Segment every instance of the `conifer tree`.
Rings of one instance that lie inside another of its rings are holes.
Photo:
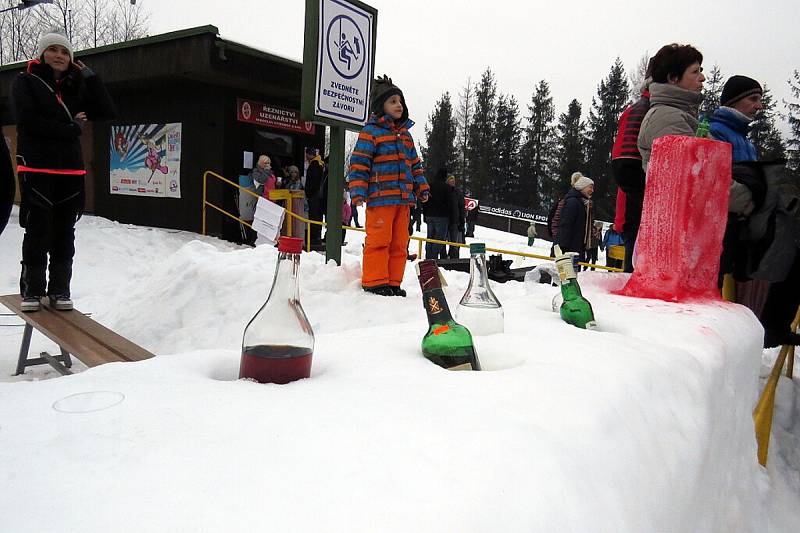
[[[585,148],[585,124],[581,119],[582,105],[574,98],[570,103],[566,112],[560,114],[556,128],[557,132],[557,144],[556,149],[555,172],[541,183],[542,191],[543,206],[548,210],[564,193],[568,189],[571,175],[576,171],[584,171],[586,163]]]
[[[449,92],[445,92],[436,103],[434,110],[429,116],[425,129],[426,137],[426,146],[421,150],[425,162],[426,174],[432,177],[442,168],[447,167],[452,173],[457,159],[455,142],[457,126],[453,113]]]
[[[593,97],[587,125],[587,166],[585,174],[594,180],[594,193],[595,217],[601,220],[611,220],[613,216],[616,185],[612,178],[610,155],[616,135],[619,117],[627,103],[629,87],[621,60],[617,58],[612,66],[608,75],[598,86],[597,96]]]
[[[489,198],[501,202],[519,204],[516,193],[520,188],[519,155],[519,149],[522,133],[519,121],[519,107],[516,100],[513,96],[501,95],[498,99],[496,110],[495,135],[495,145],[493,162],[489,188]]]
[[[722,89],[724,85],[722,72],[718,66],[714,65],[706,77],[703,90],[704,99],[700,106],[700,116],[710,116],[720,105],[720,100]]]
[[[495,78],[490,68],[486,68],[475,90],[475,104],[471,123],[468,130],[468,139],[467,158],[469,181],[469,192],[480,199],[485,198],[488,191],[493,160],[495,156],[494,151],[494,128],[496,116],[496,95],[497,91]]]
[[[755,120],[752,125],[749,135],[750,139],[756,147],[759,159],[770,160],[786,157],[786,147],[780,132],[776,126],[775,119],[775,103],[770,90],[765,84],[762,99],[762,109],[757,114]]]
[[[787,112],[785,116],[790,128],[789,137],[786,143],[787,147],[788,165],[789,169],[795,177],[800,178],[800,71],[795,70],[788,81],[791,94],[791,101],[783,101]]]
[[[548,83],[542,79],[536,87],[528,108],[527,124],[525,130],[525,138],[521,153],[521,188],[519,192],[526,205],[533,209],[537,209],[542,205],[541,190],[541,184],[550,179],[554,171],[555,157],[557,142],[556,129],[553,123],[555,116],[555,110]]]

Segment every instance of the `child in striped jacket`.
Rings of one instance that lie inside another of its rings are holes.
[[[412,125],[402,91],[387,76],[375,80],[373,87],[370,118],[361,132],[351,157],[348,179],[351,196],[355,206],[366,202],[366,235],[362,271],[362,288],[366,291],[385,296],[406,296],[405,291],[400,287],[405,269],[409,239],[408,226],[411,206],[415,204],[417,196],[423,203],[428,200],[429,188],[409,130]]]

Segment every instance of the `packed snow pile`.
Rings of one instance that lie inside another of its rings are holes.
[[[6,489],[0,501],[0,528],[4,531],[506,531],[627,531],[792,531],[798,520],[796,382],[781,383],[769,469],[759,468],[751,414],[763,370],[759,323],[745,307],[724,303],[676,304],[611,295],[625,282],[624,274],[582,273],[579,280],[594,309],[600,331],[584,331],[565,324],[550,307],[557,288],[547,284],[511,282],[492,286],[505,309],[505,333],[474,338],[484,372],[448,372],[422,358],[419,342],[428,327],[411,261],[406,271],[407,298],[385,298],[360,290],[361,233],[349,232],[341,268],[314,253],[301,256],[301,300],[317,336],[311,378],[281,386],[237,380],[242,330],[268,294],[277,254],[269,245],[251,249],[192,234],[123,225],[90,216],[79,221],[73,298],[79,310],[158,355],[144,362],[108,364],[61,378],[46,367],[29,368],[24,376],[12,377],[22,334],[18,319],[4,315],[0,362],[0,482]],[[14,220],[0,239],[0,290],[17,293],[21,231]],[[495,246],[526,250],[524,238],[478,227],[478,238]],[[446,294],[453,308],[467,286],[469,274],[446,271]],[[53,350],[53,343],[36,333],[30,351]],[[546,253],[550,243],[537,241],[534,253]]]

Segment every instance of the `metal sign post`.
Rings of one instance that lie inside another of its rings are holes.
[[[341,264],[341,237],[344,169],[345,130],[359,129],[365,124],[369,116],[370,90],[373,76],[377,18],[377,9],[356,0],[306,0],[305,36],[303,62],[301,116],[305,120],[330,126],[330,146],[327,189],[328,195],[327,205],[326,260],[332,259]]]

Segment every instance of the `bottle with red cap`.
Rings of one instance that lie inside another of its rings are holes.
[[[239,377],[253,379],[262,383],[274,383],[283,384],[310,376],[314,343],[313,331],[299,299],[299,281],[298,277],[300,256],[302,249],[302,239],[289,237],[280,237],[278,249],[279,253],[272,286],[266,301],[244,330]]]

